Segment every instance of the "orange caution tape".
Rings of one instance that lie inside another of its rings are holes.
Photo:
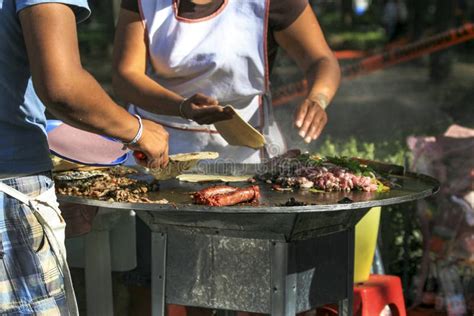
[[[460,27],[401,47],[390,49],[385,52],[368,57],[352,65],[342,68],[342,74],[344,79],[350,79],[401,63],[412,60],[424,55],[433,53],[470,40],[474,39],[474,23],[467,23]],[[277,89],[273,93],[273,105],[277,106],[286,104],[295,98],[306,96],[308,87],[306,80],[290,84]]]
[[[348,50],[345,50],[341,51],[334,51],[334,54],[337,59],[357,59],[365,57],[368,55],[367,52],[363,51]]]
[[[342,72],[344,78],[349,79],[359,75],[362,75],[400,63],[415,59],[421,56],[445,49],[452,46],[474,39],[474,24],[468,23],[457,29],[454,29],[405,46],[400,48],[396,48],[383,53],[366,58],[356,64],[343,68]]]

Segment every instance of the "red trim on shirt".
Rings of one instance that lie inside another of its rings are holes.
[[[173,7],[174,15],[177,20],[181,22],[190,23],[196,23],[206,21],[211,19],[215,17],[221,13],[224,10],[228,3],[228,0],[224,0],[223,4],[219,7],[219,9],[210,15],[205,17],[196,19],[192,19],[181,17],[179,16],[178,11],[178,0],[172,0],[173,2]]]
[[[258,107],[259,117],[259,124],[260,126],[264,126],[265,120],[264,122],[265,116],[263,105],[263,96],[261,95],[259,95],[259,103]]]
[[[269,93],[269,79],[270,73],[268,55],[268,34],[269,24],[270,4],[270,0],[265,0],[265,14],[263,22],[264,24],[263,40],[264,58],[264,68],[265,66],[264,73],[265,71],[264,78],[265,81],[264,86],[264,93]],[[260,115],[261,125],[264,126],[265,118],[265,113],[263,107],[263,96],[261,95],[259,99],[260,104],[259,105],[259,109]],[[266,156],[265,146],[260,149],[260,158],[263,160]]]
[[[269,76],[270,76],[269,72],[268,47],[268,26],[269,22],[270,4],[270,0],[266,0],[265,9],[264,28],[264,37],[263,42],[264,48],[264,52],[265,74],[265,92],[269,92]]]
[[[259,124],[260,126],[264,126],[265,122],[265,114],[263,102],[263,97],[261,94],[259,97],[259,104],[258,108],[259,116]],[[262,161],[265,157],[265,146],[263,146],[259,151],[260,158]],[[263,129],[259,131],[263,134]]]

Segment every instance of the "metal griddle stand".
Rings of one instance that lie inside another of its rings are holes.
[[[354,260],[354,232],[356,223],[367,213],[368,209],[335,210],[298,213],[296,206],[292,213],[278,213],[262,210],[257,213],[230,213],[173,211],[137,211],[138,215],[145,221],[152,231],[152,315],[164,316],[166,304],[174,304],[218,309],[221,314],[232,314],[236,311],[263,313],[274,315],[291,315],[327,304],[338,304],[339,315],[352,315]]]

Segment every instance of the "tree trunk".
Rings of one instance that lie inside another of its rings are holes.
[[[446,50],[431,55],[430,64],[430,79],[436,82],[441,82],[448,78],[451,72],[452,66],[452,56],[451,51],[446,51]],[[435,29],[438,34],[450,28],[454,27],[454,22],[455,18],[454,13],[454,1],[440,0],[436,0]]]

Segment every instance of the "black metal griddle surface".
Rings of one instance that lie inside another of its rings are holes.
[[[149,199],[157,201],[163,199],[169,200],[169,204],[125,203],[110,202],[70,196],[59,196],[59,201],[118,209],[126,209],[154,211],[199,211],[223,213],[276,213],[307,212],[354,209],[403,203],[430,196],[438,190],[440,184],[434,179],[427,176],[411,173],[389,176],[390,180],[394,182],[396,187],[385,193],[367,192],[356,191],[348,192],[315,193],[303,190],[286,191],[282,192],[273,190],[271,184],[263,183],[257,183],[261,191],[261,199],[258,205],[245,204],[228,207],[210,207],[192,204],[191,194],[204,188],[223,183],[191,183],[174,180],[160,181],[160,191],[149,193]],[[232,175],[252,174],[253,169],[241,164],[231,171],[223,172],[216,171],[222,174]],[[306,206],[284,206],[291,198]],[[248,183],[233,183],[229,185],[244,187],[251,185]],[[135,175],[142,179],[151,179],[146,175]]]

